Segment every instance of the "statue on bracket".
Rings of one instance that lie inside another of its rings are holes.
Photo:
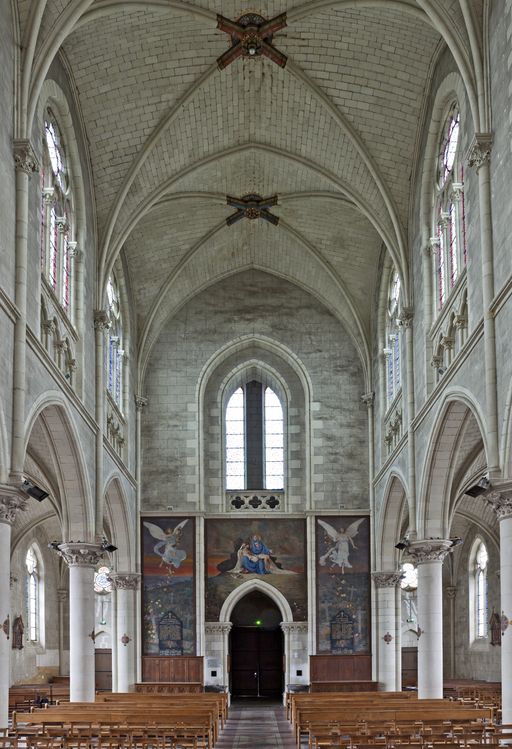
[[[12,627],[12,648],[20,650],[23,649],[23,641],[24,625],[23,620],[21,614],[14,619]]]

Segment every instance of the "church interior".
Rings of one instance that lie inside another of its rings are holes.
[[[94,702],[98,693],[161,692],[279,700],[319,692],[406,693],[427,703],[477,683],[491,690],[505,725],[512,718],[512,0],[223,0],[7,0],[0,4],[0,356],[0,726],[7,726],[12,706],[62,697],[74,703]]]

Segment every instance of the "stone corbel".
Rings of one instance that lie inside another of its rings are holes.
[[[107,331],[110,327],[110,322],[109,317],[107,311],[103,310],[94,310],[94,327],[96,331]]]
[[[402,307],[402,308],[397,318],[398,323],[400,327],[407,328],[411,328],[414,316],[414,312],[412,307]]]
[[[395,588],[399,586],[402,578],[402,575],[400,571],[379,571],[370,573],[373,580],[377,588]]]
[[[10,638],[10,615],[7,615],[7,616],[2,625],[2,631],[3,631],[8,641]]]
[[[489,163],[493,144],[493,137],[492,133],[475,133],[472,143],[470,145],[466,155],[466,161],[470,167],[475,167],[476,171],[478,172],[482,166]]]
[[[39,163],[34,150],[30,141],[25,139],[18,139],[13,141],[13,149],[15,165],[16,170],[24,172],[30,176],[34,173],[39,171]]]

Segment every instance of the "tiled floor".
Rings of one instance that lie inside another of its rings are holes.
[[[297,749],[290,725],[286,719],[284,707],[280,703],[263,700],[233,702],[229,710],[229,718],[226,725],[214,749]]]

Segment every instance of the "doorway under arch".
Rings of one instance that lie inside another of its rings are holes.
[[[284,637],[281,629],[282,613],[275,601],[259,590],[252,590],[236,603],[231,614],[232,627],[229,640],[230,664],[230,692],[233,697],[252,697],[281,698],[284,690]]]

